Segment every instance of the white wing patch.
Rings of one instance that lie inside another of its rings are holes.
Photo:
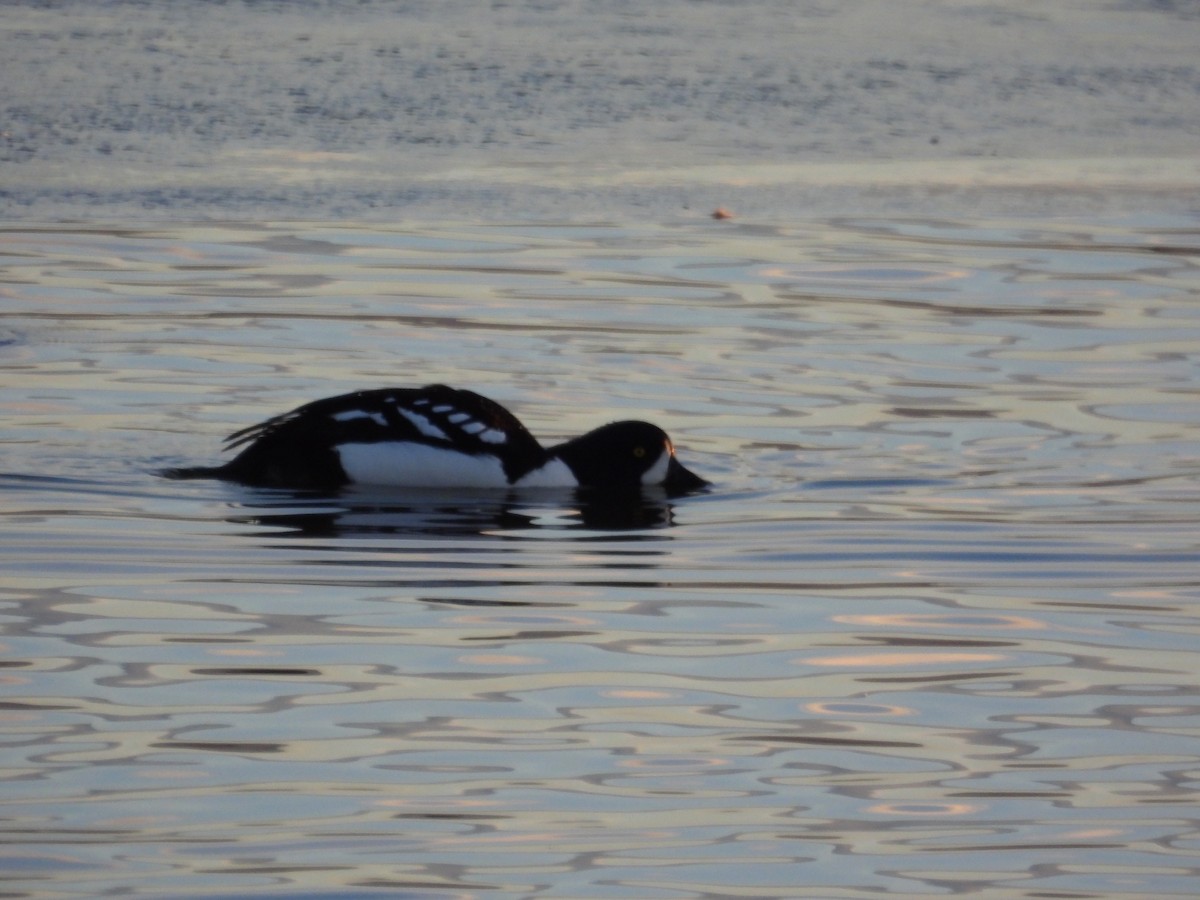
[[[336,447],[343,469],[353,483],[385,486],[442,488],[449,487],[472,488],[501,488],[509,486],[500,461],[491,455],[474,455],[417,443],[374,442],[343,444]]]
[[[494,429],[487,429],[478,434],[479,439],[487,443],[500,445],[506,443],[508,439],[508,435],[502,431]]]
[[[508,442],[509,436],[504,430],[490,427],[484,423],[477,420],[472,414],[445,403],[430,407],[431,401],[426,398],[422,398],[413,402],[413,406],[429,406],[429,413],[445,417],[445,423],[465,435],[476,436],[479,440],[492,445],[502,445]],[[426,436],[448,440],[452,440],[451,436],[422,413],[400,408],[399,411],[407,417]]]
[[[423,415],[406,409],[403,407],[397,407],[397,411],[416,427],[421,434],[425,436],[443,440],[449,440],[448,435],[440,428],[435,425],[427,418]]]
[[[369,419],[374,421],[380,425],[386,427],[388,423],[382,414],[359,409],[354,409],[336,413],[331,416],[332,419],[339,422],[345,422],[363,419]]]

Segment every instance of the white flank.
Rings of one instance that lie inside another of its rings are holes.
[[[656,485],[660,484],[665,480],[671,457],[671,455],[665,448],[653,465],[642,475],[641,479],[642,485]]]
[[[446,440],[448,440],[446,433],[432,423],[424,416],[418,413],[413,412],[402,407],[398,407],[396,410],[416,427],[420,433],[426,436]]]
[[[517,487],[572,487],[577,486],[577,481],[570,469],[564,462],[558,459],[551,459],[545,465],[528,473],[516,482]]]
[[[333,414],[331,418],[336,421],[343,422],[351,421],[361,419],[370,419],[382,426],[386,427],[387,422],[383,415],[356,409]]]
[[[421,444],[378,442],[339,445],[337,449],[343,469],[353,483],[406,487],[442,488],[446,487],[487,488],[507,487],[508,483],[499,460],[490,456],[477,456]]]

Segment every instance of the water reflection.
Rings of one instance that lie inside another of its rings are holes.
[[[346,490],[331,494],[288,494],[284,492],[265,492],[262,497],[240,501],[239,511],[225,516],[228,523],[267,527],[271,536],[368,538],[468,538],[536,530],[551,532],[558,536],[586,539],[589,532],[627,532],[625,540],[656,540],[663,536],[639,532],[664,530],[674,525],[674,502],[660,489],[623,492],[568,491],[511,493],[489,492],[468,493],[413,491],[381,497],[379,490]],[[264,532],[238,530],[250,537]]]

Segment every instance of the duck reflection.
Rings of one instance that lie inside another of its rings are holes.
[[[654,489],[608,492],[578,490],[558,492],[511,492],[498,497],[489,492],[473,495],[433,491],[381,495],[379,491],[347,489],[334,493],[265,491],[246,502],[238,513],[225,517],[231,522],[269,527],[276,536],[313,537],[414,537],[463,538],[535,530],[556,531],[585,537],[587,531],[628,532],[627,539],[639,539],[638,531],[660,531],[675,525],[673,500],[665,491]]]

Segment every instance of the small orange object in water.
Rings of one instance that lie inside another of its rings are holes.
[[[729,210],[723,207],[719,207],[711,213],[712,218],[720,220],[723,219],[729,219],[733,218],[733,213]]]

